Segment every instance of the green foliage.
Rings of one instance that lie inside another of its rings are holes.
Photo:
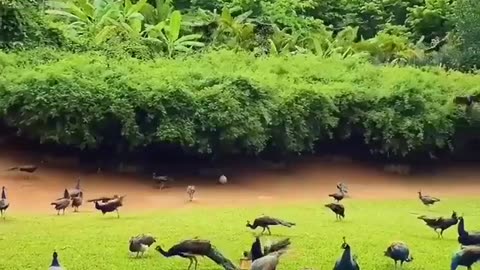
[[[57,47],[65,44],[62,32],[54,25],[43,17],[40,8],[41,2],[32,1],[0,0],[0,49],[31,48],[41,46],[53,46]]]
[[[184,52],[190,52],[192,47],[203,47],[204,45],[202,42],[196,41],[202,37],[198,34],[192,34],[188,35],[180,36],[180,32],[182,23],[182,16],[179,11],[173,11],[169,19],[169,23],[167,24],[163,21],[154,26],[151,26],[144,31],[148,34],[148,38],[146,40],[155,42],[156,43],[165,46],[169,57],[171,58],[174,54],[174,53],[179,51]]]
[[[476,1],[466,0],[457,0],[454,12],[455,33],[459,38],[460,47],[459,48],[461,56],[460,57],[460,68],[466,69],[477,68],[480,64],[480,27],[479,23],[480,17],[480,3]]]
[[[411,68],[389,67],[375,67],[354,56],[334,54],[329,58],[319,55],[278,56],[255,58],[245,53],[222,52],[210,53],[194,57],[143,62],[128,58],[113,60],[94,54],[57,54],[45,51],[18,54],[5,54],[0,56],[0,117],[22,134],[44,141],[94,149],[108,142],[115,146],[124,145],[134,148],[160,143],[174,144],[201,153],[259,153],[270,147],[285,153],[313,151],[317,143],[335,139],[348,139],[351,134],[362,136],[373,151],[395,156],[449,149],[458,121],[470,117],[461,109],[452,104],[453,96],[478,92],[479,76],[434,70],[424,71]]]

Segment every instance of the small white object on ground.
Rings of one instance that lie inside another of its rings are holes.
[[[222,184],[226,184],[227,182],[227,177],[225,175],[221,175],[219,178],[219,183]]]

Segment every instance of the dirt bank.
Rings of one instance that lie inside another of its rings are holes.
[[[440,197],[475,196],[480,195],[480,183],[478,179],[480,169],[467,166],[436,169],[420,176],[401,176],[385,173],[381,168],[353,163],[329,162],[311,158],[292,165],[287,169],[264,169],[243,167],[231,170],[228,185],[218,185],[214,177],[207,180],[189,176],[179,178],[171,188],[162,190],[154,189],[152,181],[146,176],[125,175],[109,173],[84,172],[79,169],[60,169],[42,165],[28,180],[23,173],[4,171],[9,167],[31,162],[31,156],[3,152],[0,156],[0,185],[6,186],[11,204],[11,211],[28,213],[33,212],[52,212],[52,207],[48,205],[52,200],[62,196],[64,188],[70,188],[75,185],[77,176],[81,178],[86,199],[98,196],[118,194],[127,194],[124,211],[207,206],[227,206],[266,203],[283,203],[313,200],[323,201],[328,200],[327,194],[335,191],[335,185],[339,180],[347,183],[351,191],[351,196],[357,199],[414,198],[419,188],[429,194]],[[186,185],[196,185],[197,190],[195,203],[186,203]],[[86,206],[83,211],[93,211],[92,206]]]

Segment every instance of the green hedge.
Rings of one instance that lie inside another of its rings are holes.
[[[246,54],[223,51],[174,60],[160,59],[153,62],[144,62],[133,59],[107,59],[103,56],[91,54],[72,54],[40,50],[13,54],[0,54],[0,116],[7,125],[18,128],[21,134],[47,142],[92,149],[107,144],[117,146],[122,144],[135,148],[162,143],[177,145],[202,153],[258,153],[270,148],[286,153],[312,151],[319,142],[348,139],[353,134],[363,137],[371,149],[384,154],[397,155],[451,148],[457,127],[461,125],[463,134],[479,130],[480,124],[465,114],[464,108],[454,105],[452,101],[455,95],[480,92],[480,76],[443,71],[439,69],[421,70],[409,67],[380,67],[371,65],[357,58],[340,59],[301,55],[297,56],[258,58]]]

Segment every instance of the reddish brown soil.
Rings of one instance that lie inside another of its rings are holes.
[[[57,169],[41,166],[28,180],[25,173],[8,172],[3,169],[21,164],[30,164],[27,155],[0,154],[0,186],[6,186],[11,204],[15,212],[52,212],[51,201],[62,196],[64,188],[73,188],[79,175],[82,180],[82,187],[86,199],[115,194],[127,194],[124,210],[148,210],[162,208],[174,208],[206,206],[228,206],[264,203],[281,203],[298,202],[304,200],[327,200],[327,194],[336,191],[335,186],[339,180],[348,184],[352,197],[359,199],[392,199],[415,198],[419,189],[431,195],[441,197],[476,196],[480,195],[480,183],[478,179],[480,168],[462,167],[442,168],[421,176],[401,176],[384,173],[381,168],[353,163],[339,163],[322,161],[318,159],[310,159],[280,170],[239,168],[240,173],[227,176],[229,181],[227,185],[219,185],[216,178],[212,178],[210,182],[201,181],[194,177],[178,179],[172,187],[164,190],[155,189],[152,182],[148,177],[103,173],[82,173],[78,170]],[[187,203],[186,186],[195,184],[197,190],[194,203]]]

